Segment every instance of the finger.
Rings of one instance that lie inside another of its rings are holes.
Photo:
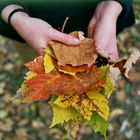
[[[95,44],[97,53],[101,55],[103,57],[108,58],[109,56],[107,49],[107,46],[106,48],[107,45],[105,45],[104,41],[99,41],[96,39],[96,35],[95,37]]]
[[[89,23],[88,28],[88,36],[89,38],[93,38],[93,34],[96,23],[96,19],[94,18],[93,17]]]
[[[113,42],[109,45],[108,45],[107,49],[109,50],[107,50],[109,54],[110,61],[114,62],[118,60],[119,58],[118,50],[116,41],[114,42]],[[115,39],[114,38],[114,40],[115,40]]]
[[[36,42],[34,42],[29,44],[39,55],[43,55],[44,53],[44,49],[46,46],[47,42],[46,41],[42,39],[43,40],[40,40]]]
[[[112,53],[114,52],[110,53],[109,55],[110,61],[114,62],[118,60],[119,60],[119,56],[117,52]]]
[[[52,31],[52,35],[51,39],[54,40],[59,41],[65,44],[70,45],[79,45],[80,44],[80,40],[78,38],[71,36],[73,35],[67,35],[69,34],[62,33],[54,29]]]

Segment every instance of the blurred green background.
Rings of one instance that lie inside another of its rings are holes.
[[[16,93],[16,91],[20,86],[23,80],[24,75],[26,71],[23,65],[24,62],[31,60],[35,57],[35,53],[31,58],[32,51],[28,49],[22,50],[23,46],[16,42],[11,41],[5,38],[0,36],[0,140],[68,140],[70,139],[66,132],[62,128],[58,126],[49,130],[49,126],[51,121],[52,114],[50,106],[48,105],[46,101],[41,101],[36,103],[30,104],[20,104],[11,100]],[[140,60],[133,68],[130,74],[130,80],[122,79],[118,82],[118,86],[117,91],[113,93],[109,101],[111,109],[110,123],[108,129],[107,135],[109,140],[140,140]],[[118,37],[118,46],[121,57],[127,57],[133,47],[140,49],[140,5],[139,0],[135,0],[134,9],[136,17],[136,24],[129,28],[124,30]],[[77,140],[102,140],[103,138],[99,134],[95,134],[90,127],[82,125],[76,139]]]

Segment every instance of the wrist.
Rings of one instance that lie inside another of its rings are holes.
[[[2,10],[1,15],[2,19],[7,23],[8,23],[8,20],[9,16],[12,12],[13,11],[17,9],[22,9],[24,8],[18,5],[17,5],[12,4],[7,6]],[[10,19],[11,22],[10,22],[14,28],[14,25],[18,23],[19,21],[20,23],[22,19],[22,22],[28,17],[30,16],[26,13],[21,11],[17,11],[19,12],[15,12]]]

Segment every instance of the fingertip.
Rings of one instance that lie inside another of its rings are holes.
[[[71,35],[65,35],[64,43],[68,45],[79,45],[81,42],[79,39]]]
[[[70,42],[74,45],[79,45],[80,44],[80,40],[78,38],[74,38],[74,37],[70,39]]]

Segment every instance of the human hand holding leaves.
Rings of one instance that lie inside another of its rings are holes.
[[[131,59],[121,61],[114,63],[108,63],[100,66],[97,61],[97,57],[100,57],[95,50],[95,45],[90,43],[94,41],[87,38],[82,37],[80,33],[74,32],[72,34],[80,39],[81,37],[81,44],[77,48],[77,52],[75,51],[75,47],[66,45],[55,41],[51,41],[44,51],[44,55],[37,58],[33,61],[25,64],[29,70],[21,87],[18,91],[16,98],[23,102],[32,102],[41,100],[45,100],[50,98],[50,104],[53,109],[53,117],[51,127],[55,126],[56,124],[60,124],[64,126],[73,137],[75,137],[81,123],[85,122],[90,125],[91,125],[95,132],[101,132],[106,140],[106,133],[110,109],[109,110],[108,102],[107,98],[115,88],[116,81],[120,74],[120,70],[124,73],[130,69],[130,64],[128,69],[126,64],[136,62],[136,60],[134,61]],[[75,54],[82,55],[86,57],[86,62],[84,59],[80,59],[74,60],[76,56]],[[140,56],[140,53],[137,49],[134,53],[138,55],[137,60]],[[90,52],[85,52],[83,47],[89,48]],[[94,53],[89,56],[85,56],[93,52]],[[70,56],[72,52],[74,55]],[[72,48],[66,48],[70,46]],[[123,71],[121,69],[125,69]]]

